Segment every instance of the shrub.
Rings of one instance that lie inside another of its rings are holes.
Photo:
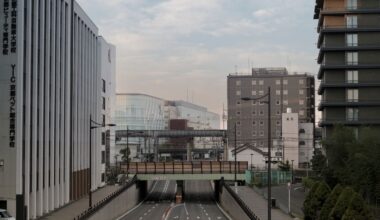
[[[334,207],[331,211],[329,215],[329,220],[341,220],[346,210],[350,204],[352,195],[355,193],[353,189],[350,187],[345,187],[339,197]]]
[[[341,193],[343,189],[341,185],[339,184],[337,185],[336,185],[326,200],[321,209],[321,211],[319,217],[320,220],[324,220],[328,219],[328,217],[331,211],[334,207],[337,201],[339,196]]]
[[[326,183],[324,182],[318,182],[316,187],[314,185],[312,188],[307,197],[307,202],[305,199],[304,207],[305,219],[309,219],[312,220],[317,219],[317,215],[318,213],[321,209],[323,204],[329,195],[330,193],[330,189]]]
[[[354,193],[351,198],[350,204],[349,205],[344,214],[342,219],[351,220],[361,220],[361,219],[365,220],[369,220],[373,219],[373,217],[365,203],[362,197],[362,196],[357,193]]]

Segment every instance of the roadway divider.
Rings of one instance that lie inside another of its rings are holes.
[[[117,197],[119,196],[131,187],[137,183],[137,176],[134,176],[133,178],[126,183],[118,190],[109,195],[95,204],[90,208],[89,208],[82,213],[76,217],[75,216],[74,220],[78,220],[89,219],[92,215],[100,210],[108,204]]]
[[[222,178],[219,183],[221,187],[219,188],[220,192],[218,192],[222,195],[219,195],[220,202],[225,210],[235,219],[243,219],[260,220],[251,210],[229,185],[224,181],[224,178]],[[241,215],[241,214],[237,212],[240,210],[235,210],[233,206],[237,206],[236,205],[231,203],[233,202],[229,200],[231,196],[238,206],[244,213],[246,215]],[[224,188],[226,190],[228,195],[224,192],[223,191]]]

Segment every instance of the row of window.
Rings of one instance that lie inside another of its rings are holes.
[[[281,121],[276,121],[276,125],[280,126],[281,125]],[[264,121],[259,121],[260,126],[263,126],[264,125]],[[236,123],[237,126],[240,126],[241,124],[240,120],[239,122],[238,120]],[[255,126],[257,124],[256,121],[254,121],[251,123]]]
[[[262,115],[262,116],[264,115],[264,111],[263,110],[259,110],[258,113],[258,114],[257,113],[254,109],[252,112],[252,115],[257,115]],[[303,111],[305,110],[299,110],[299,115],[302,115],[303,116],[305,112]],[[280,110],[276,110],[276,115],[281,115],[281,111]],[[239,112],[238,110],[236,113],[237,116],[240,116],[241,114],[240,110]],[[267,114],[266,112],[265,114]]]
[[[264,85],[264,80],[252,80],[252,85]],[[288,81],[287,79],[283,79],[282,81],[283,85],[288,85]],[[275,81],[276,86],[277,85],[281,85],[281,80],[279,79]],[[304,84],[305,80],[303,79],[299,79],[299,84],[302,85]],[[241,80],[237,80],[236,82],[236,86],[241,86]]]
[[[252,101],[252,105],[256,105],[258,103],[259,105],[263,105],[266,103],[263,101]],[[300,99],[299,101],[299,105],[303,105],[305,104],[305,100],[304,99]],[[290,104],[289,103],[288,100],[283,100],[283,104],[286,105]],[[276,105],[280,105],[281,103],[281,101],[279,100],[277,100],[275,101]],[[241,101],[237,101],[236,103],[238,106],[241,105],[242,102]]]
[[[264,95],[264,91],[263,90],[257,91],[254,90],[251,92],[252,96],[257,96],[257,95],[261,96]],[[284,95],[288,95],[289,93],[287,89],[283,90],[282,89],[282,94]],[[299,95],[304,95],[305,93],[304,89],[300,89],[299,91]],[[275,90],[275,94],[277,95],[281,95],[281,90]],[[241,96],[241,91],[239,90],[237,90],[236,93],[237,96]]]
[[[253,137],[258,136],[262,136],[260,137],[264,136],[264,132],[262,131],[261,130],[258,134],[258,132],[254,130],[252,131],[252,135]],[[275,132],[275,136],[277,137],[281,137],[281,130],[276,130]],[[240,131],[237,131],[236,135],[239,137],[242,135]],[[263,146],[263,142],[258,142],[261,143],[259,146]]]

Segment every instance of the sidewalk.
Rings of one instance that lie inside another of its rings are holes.
[[[267,206],[267,200],[260,195],[260,194],[256,192],[251,188],[247,186],[238,186],[238,191],[237,193],[240,197],[245,203],[260,220],[267,220]],[[272,209],[272,219],[275,220],[292,220],[292,218],[291,217],[280,210],[275,208],[276,209]],[[235,189],[235,186],[230,188]]]
[[[89,204],[89,200],[88,196],[86,196],[76,201],[74,201],[66,206],[55,211],[44,217],[40,218],[40,220],[72,220],[88,208]],[[104,187],[99,189],[92,194],[93,204],[95,204],[113,192],[119,189],[121,187],[119,186],[113,186],[107,185]]]

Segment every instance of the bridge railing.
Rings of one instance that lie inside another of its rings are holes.
[[[137,162],[121,163],[120,168],[123,173],[142,174],[204,174],[231,173],[235,173],[235,162],[233,161],[185,161],[183,162]],[[236,173],[244,173],[248,168],[248,161],[238,161],[236,164]]]

